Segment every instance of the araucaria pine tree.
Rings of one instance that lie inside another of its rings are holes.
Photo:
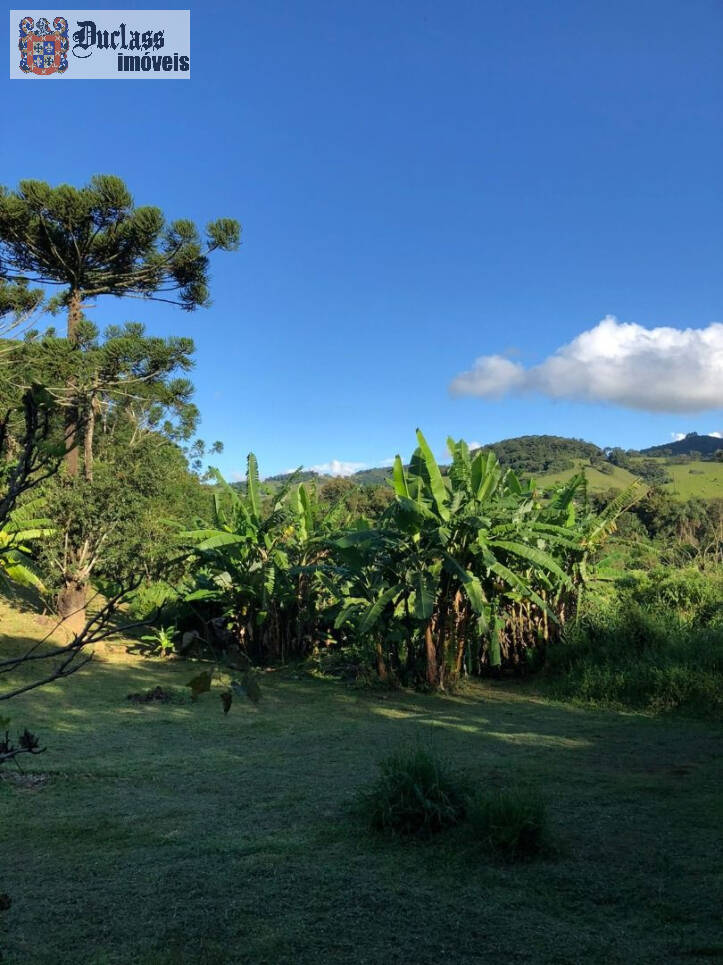
[[[209,255],[216,250],[235,250],[239,245],[240,227],[236,220],[223,218],[208,224],[203,235],[191,220],[167,221],[159,207],[137,206],[121,178],[104,175],[93,177],[86,186],[78,188],[68,185],[53,187],[42,181],[22,180],[16,190],[0,189],[0,277],[10,298],[22,300],[23,289],[32,284],[51,287],[56,291],[50,305],[67,311],[67,340],[75,351],[82,353],[88,341],[83,303],[104,295],[162,301],[190,311],[210,304],[208,283]],[[92,460],[93,419],[86,418],[103,387],[97,380],[90,385],[94,398],[86,398],[88,386],[71,374],[65,388],[63,402],[66,412],[66,474],[71,480],[80,474],[80,448]],[[85,598],[85,588],[70,583],[59,595],[58,606],[62,616],[78,610]],[[91,434],[81,447],[80,431]],[[83,367],[69,365],[69,373]]]

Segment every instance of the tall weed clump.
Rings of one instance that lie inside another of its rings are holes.
[[[393,832],[408,837],[428,837],[460,822],[464,817],[466,810],[466,794],[463,782],[454,775],[427,749],[418,747],[398,751],[380,762],[378,778],[369,791],[360,795],[359,806],[374,830]]]
[[[454,774],[429,749],[417,748],[400,750],[380,762],[380,774],[370,790],[360,793],[356,808],[366,819],[371,829],[395,834],[407,838],[426,839],[448,828],[465,823],[465,837],[452,840],[471,842],[476,853],[508,861],[528,860],[548,850],[548,828],[545,802],[537,788],[517,780],[506,786],[486,786],[475,790]]]

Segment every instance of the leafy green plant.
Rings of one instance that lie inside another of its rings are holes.
[[[380,774],[370,790],[361,794],[358,802],[360,810],[374,830],[392,832],[405,836],[427,837],[459,823],[465,815],[465,786],[437,758],[431,751],[418,747],[398,751],[379,763]]]
[[[51,534],[52,528],[49,520],[34,515],[42,509],[42,500],[36,499],[15,510],[0,528],[0,585],[4,584],[7,589],[12,589],[12,584],[36,589],[43,593],[45,589],[43,582],[38,574],[32,555],[32,548],[34,543]]]
[[[181,535],[193,548],[197,564],[196,587],[184,596],[187,603],[220,611],[226,617],[234,639],[248,656],[263,662],[306,656],[313,648],[313,637],[320,631],[323,587],[317,565],[329,553],[325,541],[335,525],[338,514],[335,506],[322,505],[314,490],[291,479],[275,493],[265,494],[260,483],[256,459],[252,452],[248,457],[246,487],[242,492],[230,486],[216,473],[212,526],[185,532]]]
[[[548,828],[545,802],[538,789],[524,784],[515,784],[507,788],[479,792],[469,801],[467,817],[471,836],[489,853],[508,861],[526,860],[541,854],[548,846]]]
[[[368,642],[369,659],[375,661],[380,677],[392,676],[434,688],[448,689],[462,673],[478,674],[510,667],[521,673],[531,664],[528,651],[546,646],[575,609],[586,576],[588,557],[613,533],[617,518],[637,497],[637,486],[622,494],[597,516],[579,508],[575,500],[584,487],[584,477],[576,476],[548,502],[541,501],[533,480],[522,482],[512,470],[503,470],[493,452],[471,454],[464,441],[447,440],[453,463],[445,475],[439,467],[423,434],[417,429],[418,446],[406,468],[398,455],[393,468],[394,502],[374,527],[361,522],[334,541],[335,565],[330,590],[337,598],[336,629],[346,629]]]
[[[539,654],[574,612],[590,557],[615,529],[617,518],[637,496],[634,486],[595,516],[577,504],[585,479],[579,475],[548,500],[542,500],[534,484],[501,467],[494,452],[470,452],[464,441],[447,440],[453,464],[443,473],[422,433],[417,429],[417,447],[407,467],[397,455],[392,472],[393,501],[371,521],[320,501],[314,488],[292,480],[264,497],[255,456],[249,454],[246,485],[235,489],[216,474],[213,525],[181,534],[193,549],[197,565],[196,586],[185,598],[186,603],[222,614],[231,636],[248,658],[265,662],[309,655],[321,641],[335,643],[384,680],[449,690],[461,676],[511,668],[520,673],[542,663]]]
[[[175,639],[177,635],[177,628],[173,626],[156,628],[152,633],[140,637],[142,641],[149,644],[150,648],[154,651],[159,651],[161,656],[167,656],[175,650]]]

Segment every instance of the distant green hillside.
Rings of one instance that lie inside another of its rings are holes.
[[[638,453],[619,449],[605,450],[587,441],[550,435],[532,435],[506,439],[482,447],[483,451],[494,451],[502,464],[526,478],[533,477],[542,488],[548,489],[566,482],[577,472],[584,469],[591,492],[602,492],[612,489],[624,489],[639,475],[685,499],[693,497],[708,499],[723,496],[723,462],[699,460],[673,464],[668,457],[683,458],[687,449],[710,454],[723,447],[723,441],[711,436],[699,436],[693,433],[680,442],[647,448]],[[359,471],[348,478],[360,486],[376,486],[385,484],[391,477],[391,468],[377,467]],[[328,477],[306,469],[298,475],[299,480],[327,481]],[[288,474],[270,477],[264,481],[274,490],[289,478]]]
[[[723,448],[723,439],[708,435],[699,435],[694,432],[686,434],[684,439],[647,448],[640,451],[646,455],[680,455],[692,453],[700,453],[704,455],[710,455]]]
[[[703,499],[723,498],[723,463],[710,461],[695,461],[678,465],[667,464],[661,459],[661,464],[667,474],[671,477],[671,481],[661,487],[683,500],[695,497]],[[623,489],[635,478],[635,473],[615,466],[610,466],[611,472],[602,472],[579,459],[574,469],[534,477],[541,488],[552,488],[568,481],[576,471],[585,470],[590,492],[603,492],[612,488]]]
[[[361,485],[377,485],[385,483],[389,479],[391,479],[392,472],[391,468],[383,467],[373,468],[359,471],[351,477],[353,481]]]
[[[676,465],[666,465],[666,470],[673,480],[666,488],[682,498],[686,499],[694,497],[705,498],[723,498],[723,462],[697,461],[691,463]]]
[[[574,474],[584,470],[588,484],[590,492],[603,492],[612,488],[623,489],[632,483],[636,477],[625,469],[610,465],[605,467],[605,472],[593,467],[588,460],[578,459],[572,468],[554,473],[542,474],[534,476],[536,482],[541,488],[546,489],[552,488],[568,482]]]
[[[597,446],[584,440],[548,435],[528,435],[499,441],[482,447],[483,451],[494,451],[501,463],[521,474],[535,475],[572,470],[579,460],[603,459],[603,451]]]

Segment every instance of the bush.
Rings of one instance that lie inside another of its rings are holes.
[[[537,788],[521,785],[517,785],[490,792],[481,792],[471,799],[468,806],[468,818],[472,835],[485,849],[494,855],[508,861],[526,860],[534,857],[546,850],[548,842],[548,830],[545,802]]]
[[[677,711],[700,717],[718,718],[723,708],[723,622],[717,617],[689,619],[680,616],[679,612],[662,604],[644,606],[631,600],[590,605],[566,628],[561,640],[548,648],[546,672],[547,684],[554,697],[620,708],[631,708],[655,713]]]
[[[619,590],[624,598],[657,610],[674,611],[674,615],[707,622],[722,608],[723,594],[723,572],[718,568],[704,573],[694,567],[657,567],[644,574],[633,573],[618,581]]]
[[[466,793],[462,783],[445,769],[430,751],[420,748],[398,751],[380,763],[380,775],[371,790],[361,795],[360,806],[373,829],[409,836],[426,837],[459,823],[464,818],[466,810]]]

